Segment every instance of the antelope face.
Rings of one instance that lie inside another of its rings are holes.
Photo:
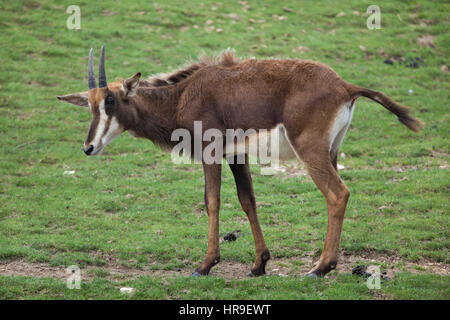
[[[83,150],[86,155],[96,155],[100,153],[106,145],[113,141],[116,138],[125,130],[120,124],[115,113],[116,109],[116,98],[113,92],[107,88],[91,89],[88,95],[88,102],[92,116],[92,120],[86,141],[85,141]]]
[[[114,82],[108,85],[106,79],[104,64],[104,47],[102,47],[99,68],[99,86],[97,89],[93,68],[93,50],[91,49],[89,57],[88,76],[89,91],[61,96],[57,96],[58,99],[72,104],[87,107],[91,110],[92,119],[87,138],[82,149],[86,155],[97,155],[101,153],[105,146],[111,142],[127,129],[120,123],[118,115],[122,112],[126,112],[127,105],[130,101],[129,97],[132,97],[136,92],[141,74],[137,73],[132,77],[122,82]]]

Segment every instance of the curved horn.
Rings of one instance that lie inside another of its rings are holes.
[[[93,58],[93,48],[91,48],[90,51],[89,55],[88,72],[88,81],[89,89],[97,88],[96,87],[96,83],[94,71]]]
[[[99,66],[99,88],[102,88],[107,87],[107,83],[106,78],[104,60],[104,44],[101,49],[100,59]]]

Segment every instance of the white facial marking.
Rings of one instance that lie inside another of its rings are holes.
[[[110,125],[108,130],[104,136],[102,138],[102,145],[105,146],[110,143],[120,135],[123,131],[122,127],[119,124],[115,116],[114,118],[114,115],[111,119]]]
[[[94,147],[94,151],[91,153],[94,154],[100,151],[103,147],[101,143],[101,137],[105,128],[107,120],[107,116],[105,110],[105,104],[104,100],[102,100],[99,105],[100,118],[96,130],[95,136],[93,140],[91,143]]]
[[[104,100],[100,102],[99,107],[100,118],[96,130],[95,136],[91,144],[95,147],[91,154],[94,155],[100,153],[106,145],[113,141],[116,138],[123,132],[123,128],[122,128],[114,115],[109,121],[109,118],[105,111],[105,102]],[[110,120],[109,126],[107,132],[104,132],[107,125]]]

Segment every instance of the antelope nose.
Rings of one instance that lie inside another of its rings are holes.
[[[86,155],[90,155],[94,149],[94,147],[95,146],[91,145],[86,149],[85,147],[83,150]]]

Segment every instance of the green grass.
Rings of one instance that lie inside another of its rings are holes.
[[[319,280],[296,277],[281,278],[269,276],[262,278],[243,280],[227,280],[214,277],[195,279],[187,277],[179,277],[168,279],[163,279],[159,277],[141,277],[133,281],[111,282],[101,278],[97,278],[90,282],[83,283],[80,290],[69,290],[64,282],[48,278],[10,277],[0,277],[0,296],[5,299],[150,299],[293,299],[298,300],[311,299],[442,299],[449,296],[448,282],[445,278],[434,275],[414,275],[402,273],[397,275],[396,279],[389,282],[381,282],[382,290],[369,290],[364,282],[348,274],[342,274],[335,277]],[[124,295],[117,289],[121,286],[133,286],[137,291],[132,295]]]
[[[82,109],[58,102],[54,96],[86,90],[87,54],[91,46],[98,52],[102,43],[106,44],[106,64],[108,79],[127,77],[140,70],[146,76],[179,66],[202,53],[215,54],[231,46],[239,56],[274,57],[296,57],[318,60],[330,66],[349,82],[381,91],[402,103],[411,106],[427,126],[420,135],[410,132],[380,106],[365,99],[359,99],[352,124],[341,150],[346,156],[338,161],[348,168],[340,173],[352,192],[344,225],[341,247],[346,253],[358,255],[369,253],[400,257],[404,262],[430,261],[449,265],[449,171],[449,73],[441,70],[442,65],[449,65],[449,4],[445,1],[380,1],[382,30],[367,30],[364,14],[371,1],[322,2],[272,1],[248,1],[250,9],[235,0],[226,5],[207,1],[138,1],[127,4],[108,0],[94,5],[81,0],[81,31],[67,30],[65,9],[73,2],[31,1],[0,2],[0,141],[2,148],[0,163],[0,261],[23,259],[31,263],[41,262],[54,266],[103,266],[109,256],[127,266],[142,268],[152,262],[159,269],[195,268],[207,250],[207,218],[203,201],[203,174],[199,165],[173,165],[167,155],[145,140],[137,140],[126,134],[109,146],[104,156],[88,158],[80,151],[91,117]],[[316,283],[296,276],[238,280],[228,280],[215,277],[196,279],[187,278],[141,277],[129,280],[111,281],[100,271],[79,290],[67,290],[63,282],[57,279],[0,276],[0,298],[75,298],[126,298],[116,289],[121,285],[136,287],[134,298],[321,299],[369,299],[383,297],[402,299],[450,299],[448,276],[405,272],[397,273],[393,280],[382,284],[382,291],[370,291],[352,275],[335,272]],[[325,237],[327,216],[323,197],[309,178],[266,177],[253,167],[256,200],[271,205],[259,207],[259,215],[268,246],[276,260],[319,254]],[[221,234],[240,228],[244,234],[237,242],[221,246],[222,261],[237,261],[251,265],[255,252],[249,226],[238,203],[230,169],[224,169],[223,176],[221,220]],[[416,69],[382,63],[387,55],[424,59],[426,65]],[[433,48],[420,46],[416,40],[423,35],[435,35]],[[65,170],[75,170],[75,175],[63,175]],[[300,54],[297,49],[300,45],[308,49]],[[223,32],[208,30],[212,25]],[[336,17],[342,11],[346,16]]]

